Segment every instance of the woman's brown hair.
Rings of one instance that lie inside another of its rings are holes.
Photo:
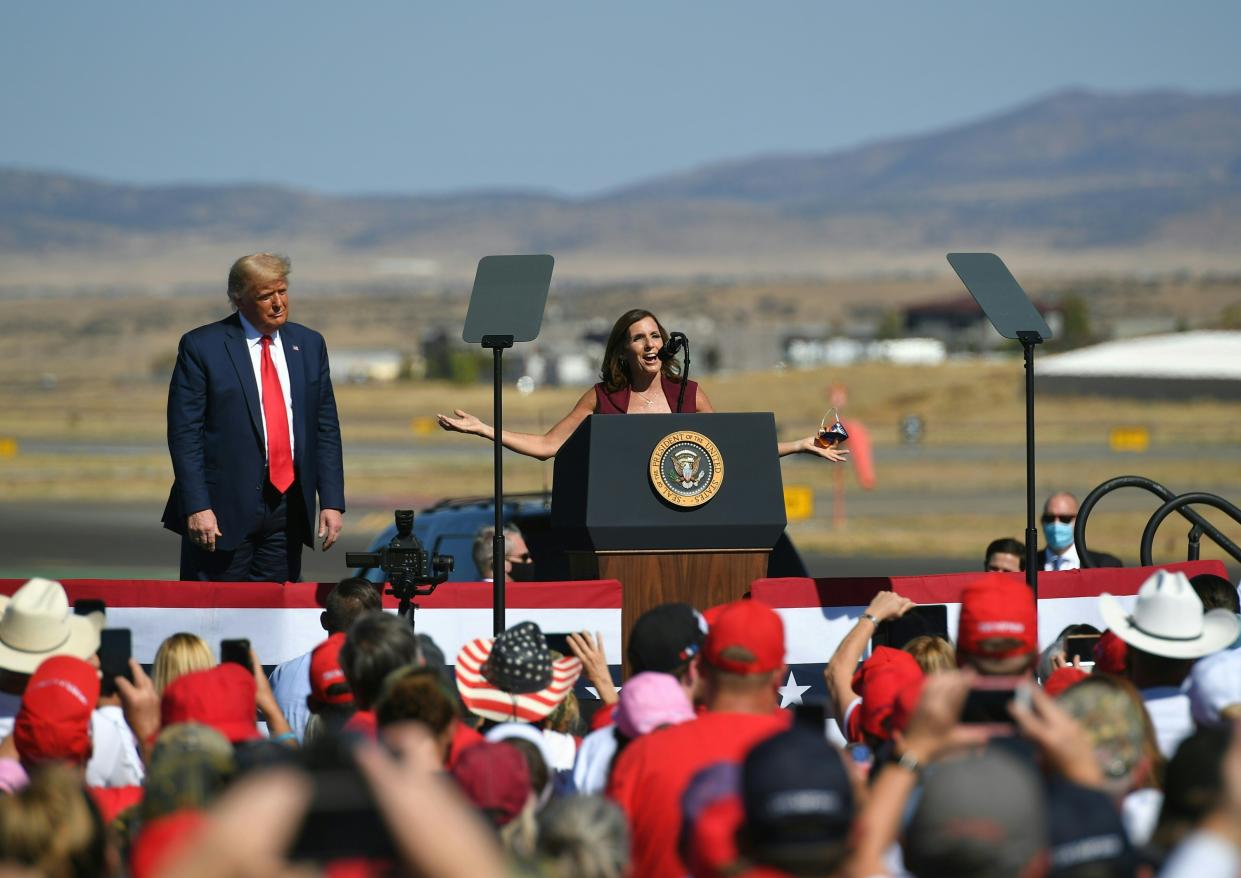
[[[92,878],[110,873],[107,838],[103,821],[82,785],[80,774],[61,764],[45,764],[32,774],[28,786],[13,795],[0,795],[0,862],[30,867],[33,872],[46,878]]]
[[[648,318],[653,319],[665,344],[668,340],[668,332],[653,313],[644,309],[632,309],[621,315],[612,328],[605,347],[600,373],[600,378],[607,392],[612,393],[630,386],[628,371],[625,363],[623,349],[629,340],[629,330],[632,325],[641,320]],[[673,382],[680,382],[680,365],[672,360],[662,363],[661,374]]]

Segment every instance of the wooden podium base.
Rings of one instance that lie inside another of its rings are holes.
[[[575,578],[617,579],[622,583],[622,656],[626,656],[630,629],[634,621],[648,609],[665,602],[685,602],[700,610],[741,598],[748,591],[752,581],[766,576],[770,550],[721,550],[651,552],[570,552],[570,569]],[[622,671],[626,677],[629,673],[627,657]]]

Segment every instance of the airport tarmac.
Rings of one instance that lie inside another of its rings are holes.
[[[177,578],[180,538],[162,527],[160,520],[162,509],[146,504],[122,504],[118,505],[46,503],[0,504],[0,578],[26,578],[37,575],[59,578],[173,579]],[[391,510],[361,509],[346,516],[346,530],[339,543],[327,552],[306,550],[303,555],[303,578],[309,581],[331,581],[345,576],[344,552],[365,551],[373,538],[391,519]],[[928,573],[957,572],[970,566],[960,558],[873,558],[808,555],[804,558],[813,576],[906,575]]]

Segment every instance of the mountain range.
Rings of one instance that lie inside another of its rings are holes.
[[[265,249],[288,251],[325,281],[393,279],[412,273],[447,278],[468,276],[478,256],[493,252],[550,252],[558,257],[557,277],[611,279],[643,277],[817,275],[942,270],[945,250],[981,248],[1020,254],[1044,268],[1241,270],[1241,94],[1198,95],[1166,91],[1120,94],[1074,90],[1054,94],[991,116],[941,130],[823,154],[781,154],[742,159],[669,174],[578,199],[524,191],[473,191],[460,194],[333,196],[279,186],[131,185],[50,172],[0,167],[0,251],[8,268],[0,273],[0,290],[44,284],[145,282],[133,261],[155,252],[161,265],[177,265],[184,280],[218,276],[220,254]]]

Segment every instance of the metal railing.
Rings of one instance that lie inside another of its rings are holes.
[[[1241,564],[1241,549],[1198,512],[1189,507],[1193,504],[1208,505],[1223,512],[1241,525],[1241,509],[1220,496],[1205,492],[1191,492],[1178,495],[1158,482],[1142,476],[1127,475],[1109,479],[1092,490],[1081,503],[1075,524],[1074,537],[1082,567],[1093,567],[1086,542],[1085,531],[1089,514],[1101,498],[1115,490],[1126,487],[1141,488],[1159,497],[1163,502],[1144,527],[1140,549],[1140,566],[1153,566],[1152,549],[1156,531],[1168,516],[1175,511],[1191,523],[1188,539],[1187,560],[1198,560],[1201,537],[1205,535]]]

